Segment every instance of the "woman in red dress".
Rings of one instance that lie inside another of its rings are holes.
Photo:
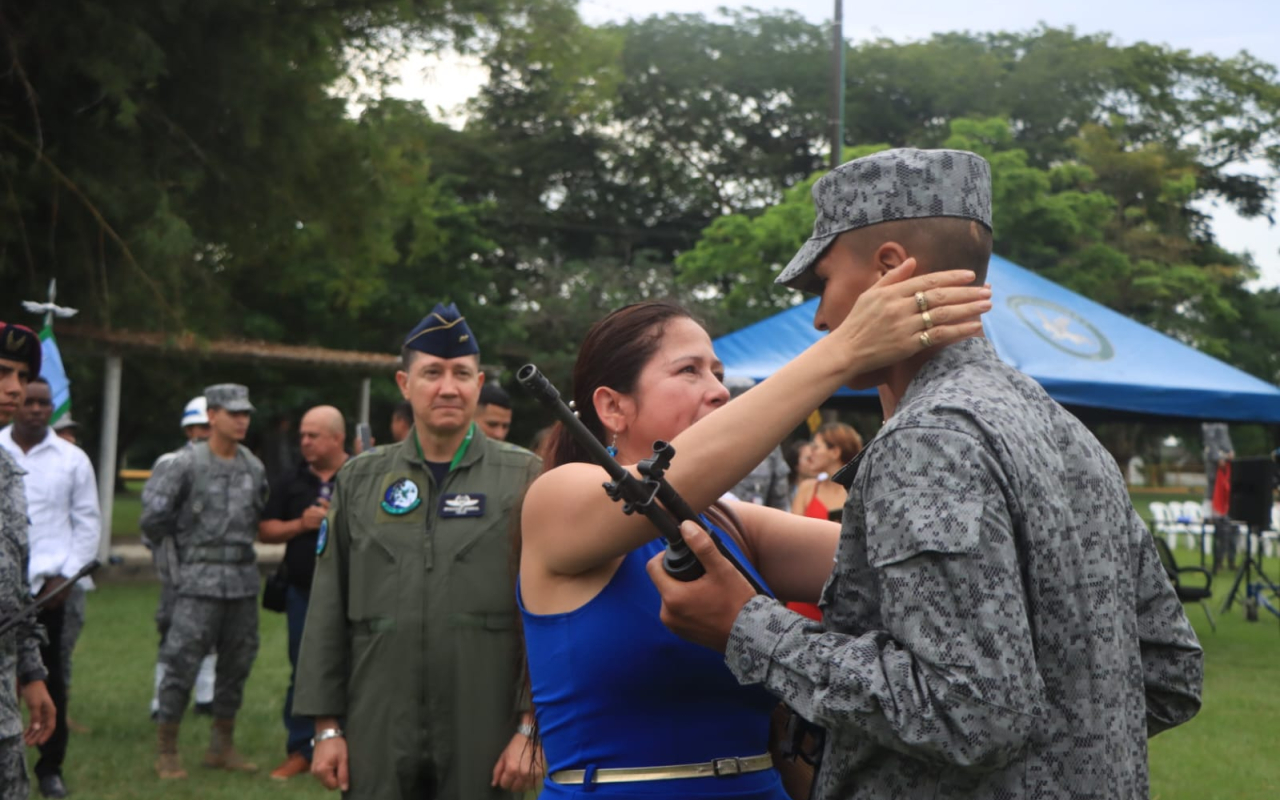
[[[855,457],[862,450],[862,440],[856,430],[848,424],[835,422],[822,425],[815,433],[805,454],[817,476],[803,480],[798,484],[792,506],[793,513],[809,517],[840,522],[847,492],[844,487],[831,481],[829,477]],[[806,603],[789,603],[788,608],[820,621],[821,613],[817,605]]]

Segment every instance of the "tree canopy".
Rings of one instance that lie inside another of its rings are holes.
[[[813,214],[808,192],[828,153],[828,32],[792,13],[728,12],[717,18],[678,14],[593,26],[583,23],[570,0],[343,0],[84,2],[71,6],[16,0],[0,8],[0,41],[8,67],[0,79],[0,316],[18,317],[17,300],[39,296],[51,276],[90,325],[388,351],[437,300],[459,301],[481,338],[486,362],[509,370],[530,359],[562,383],[581,335],[604,310],[645,297],[677,296],[721,334],[797,301],[771,280],[809,234]],[[891,146],[961,147],[982,153],[994,166],[996,252],[1272,382],[1280,380],[1280,292],[1249,290],[1255,264],[1216,241],[1204,210],[1211,202],[1270,219],[1280,152],[1280,88],[1276,68],[1244,54],[1226,58],[1044,27],[1025,32],[953,33],[905,44],[882,40],[847,46],[844,144],[849,157]],[[381,90],[395,56],[445,46],[477,53],[489,76],[459,130],[435,121],[422,105],[385,98]],[[195,367],[139,363],[127,377],[158,388],[126,416],[126,434],[162,424],[200,384]],[[331,376],[265,372],[256,376],[271,409],[292,410],[344,390]],[[83,385],[97,379],[90,365],[71,365]],[[384,381],[375,400],[394,398]]]

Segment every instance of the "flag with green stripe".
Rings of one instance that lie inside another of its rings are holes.
[[[54,411],[51,422],[55,422],[70,412],[71,406],[70,383],[54,335],[52,325],[46,325],[40,332],[42,347],[42,357],[41,376],[48,382],[52,396]]]

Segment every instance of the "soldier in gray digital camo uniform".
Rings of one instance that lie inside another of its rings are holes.
[[[173,608],[177,595],[176,582],[179,577],[175,539],[171,534],[154,541],[144,534],[143,543],[151,550],[153,562],[161,587],[155,618],[160,644],[155,667],[153,696],[149,707],[152,720],[158,719],[160,690],[167,667],[162,659],[164,642],[172,621]],[[187,443],[177,450],[163,454],[154,463],[148,483],[143,489],[144,503],[153,493],[152,486],[163,486],[167,479],[162,475],[180,452],[208,439],[210,433],[206,399],[202,394],[187,402],[180,418],[180,424]],[[194,711],[198,714],[211,715],[215,680],[216,654],[210,653],[201,662],[194,688]]]
[[[761,683],[804,717],[827,730],[824,758],[812,795],[817,798],[1017,798],[1021,800],[1148,797],[1147,738],[1190,719],[1200,707],[1202,652],[1158,559],[1151,536],[1132,507],[1116,463],[1084,426],[1027,377],[1001,362],[985,338],[971,337],[941,349],[929,341],[928,298],[921,292],[921,353],[875,373],[887,422],[862,453],[834,478],[849,487],[835,567],[822,593],[823,625],[814,625],[764,596],[749,598],[716,568],[717,580],[668,607],[677,633],[725,647],[726,664],[743,684]],[[816,232],[777,280],[823,294],[814,325],[833,328],[881,274],[914,256],[921,272],[971,267],[982,282],[990,249],[990,183],[988,163],[969,152],[895,150],[846,163],[815,184]],[[727,591],[746,600],[734,620],[703,610]]]
[[[25,761],[25,746],[44,744],[54,731],[55,710],[45,685],[46,674],[39,650],[43,634],[33,615],[28,621],[0,636],[0,800],[26,800],[30,790]],[[0,622],[7,620],[32,601],[28,574],[27,508],[22,471],[7,452],[0,448]],[[23,402],[27,381],[40,373],[41,349],[37,335],[27,327],[0,322],[0,426],[7,425]],[[19,705],[19,696],[31,710],[31,722],[24,732]]]
[[[140,526],[153,542],[172,534],[177,547],[178,572],[172,621],[160,654],[167,668],[160,690],[157,772],[162,779],[187,777],[177,751],[178,729],[203,657],[213,649],[218,653],[213,707],[214,723],[205,766],[251,772],[257,767],[243,760],[233,747],[234,720],[242,701],[244,686],[259,648],[257,598],[259,579],[253,545],[268,489],[262,463],[242,445],[253,409],[245,387],[234,384],[219,384],[205,389],[211,433],[209,440],[181,450],[147,486]]]

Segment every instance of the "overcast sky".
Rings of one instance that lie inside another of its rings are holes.
[[[1023,31],[1044,23],[1054,27],[1073,26],[1080,33],[1110,32],[1121,45],[1146,40],[1200,53],[1230,56],[1245,50],[1270,64],[1280,64],[1280,0],[1219,0],[1213,3],[1172,0],[1137,2],[1130,0],[1078,0],[1068,3],[1056,0],[987,0],[981,4],[922,0],[870,3],[846,0],[843,13],[845,38],[852,41],[883,37],[901,41],[927,39],[932,33],[962,30],[981,32],[1004,30]],[[835,0],[791,0],[785,3],[702,0],[579,0],[579,13],[589,25],[668,13],[700,13],[714,17],[718,7],[777,9],[791,9],[815,23],[831,22]],[[1243,220],[1228,209],[1211,209],[1216,237],[1229,251],[1250,251],[1262,269],[1261,285],[1280,286],[1280,230],[1262,220]],[[430,107],[450,108],[465,99],[484,79],[483,71],[466,63],[427,64],[418,61],[407,69],[403,89],[398,94],[424,100]]]

